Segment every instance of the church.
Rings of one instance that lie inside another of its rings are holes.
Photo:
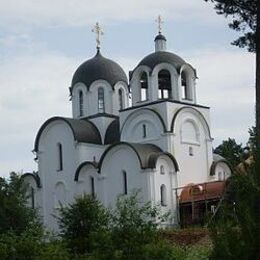
[[[197,103],[196,94],[197,72],[193,66],[177,55],[167,50],[167,39],[162,33],[159,25],[159,31],[154,40],[155,50],[140,60],[127,77],[122,67],[114,61],[103,56],[100,46],[101,29],[97,22],[95,29],[97,36],[97,51],[94,57],[82,63],[74,73],[69,91],[72,108],[72,117],[51,117],[40,127],[35,139],[34,150],[39,171],[24,174],[23,178],[28,185],[31,206],[38,209],[44,224],[49,230],[57,230],[57,219],[52,215],[57,215],[59,207],[73,202],[74,198],[84,193],[93,195],[107,207],[112,207],[119,195],[129,195],[136,191],[140,191],[140,197],[143,202],[150,202],[154,205],[160,205],[162,212],[171,212],[171,217],[165,225],[181,225],[196,220],[203,210],[214,209],[223,189],[224,181],[231,173],[230,167],[224,158],[213,153],[210,123],[210,108]],[[193,203],[207,200],[206,205]]]

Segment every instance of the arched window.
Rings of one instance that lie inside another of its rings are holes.
[[[60,143],[57,144],[58,152],[58,171],[62,171],[63,169],[63,153],[62,144]]]
[[[141,96],[141,101],[145,101],[148,100],[148,78],[146,72],[143,72],[141,75],[140,80],[141,94],[140,92]]]
[[[123,93],[122,89],[119,89],[118,93],[119,103],[119,108],[121,111],[124,107],[123,97]]]
[[[161,204],[161,206],[167,206],[167,198],[166,187],[163,183],[160,187]]]
[[[182,71],[181,74],[181,87],[182,99],[188,99],[188,89],[187,76],[185,71]]]
[[[31,191],[30,198],[31,196],[31,206],[34,210],[35,206],[35,191],[33,187],[30,187]]]
[[[104,90],[101,86],[99,89],[98,87],[98,111],[99,113],[103,113],[105,112],[105,108],[104,95]]]
[[[83,116],[83,93],[80,89],[79,94],[79,98],[78,96],[79,100],[79,115],[80,117]]]
[[[95,182],[94,177],[91,176],[90,178],[90,182],[91,194],[94,199],[95,196]]]
[[[159,99],[166,99],[171,98],[172,94],[171,81],[171,76],[169,72],[170,71],[165,70],[161,70],[158,74],[158,95]]]
[[[127,175],[126,171],[122,171],[123,183],[123,194],[127,195],[128,191],[127,179]]]
[[[165,173],[164,166],[162,164],[160,167],[160,174],[164,175]]]

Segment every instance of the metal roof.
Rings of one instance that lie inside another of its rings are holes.
[[[93,58],[86,61],[80,65],[76,71],[73,76],[72,83],[72,87],[77,83],[81,82],[83,83],[89,88],[92,83],[97,80],[104,80],[106,81],[113,87],[117,82],[122,81],[128,84],[127,76],[126,75],[122,68],[115,62],[102,56],[99,50],[98,50],[96,55]]]

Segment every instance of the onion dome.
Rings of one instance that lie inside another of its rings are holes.
[[[127,77],[125,73],[121,67],[115,62],[102,56],[100,52],[99,47],[96,54],[92,59],[86,61],[80,65],[76,71],[73,76],[72,82],[72,86],[79,82],[83,83],[89,88],[92,83],[97,80],[104,80],[106,81],[113,87],[117,82],[122,81],[126,83],[128,83]]]

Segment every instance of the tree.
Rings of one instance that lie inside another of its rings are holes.
[[[245,47],[251,52],[256,52],[256,38],[257,16],[257,0],[203,0],[209,2],[214,2],[214,8],[219,15],[223,15],[226,17],[232,17],[232,21],[229,23],[229,27],[236,31],[243,33],[239,38],[232,42],[233,45],[244,48]]]
[[[113,243],[115,250],[119,252],[123,260],[124,259],[143,259],[143,255],[146,246],[152,244],[156,244],[157,236],[157,228],[158,224],[154,221],[159,220],[164,217],[160,215],[160,209],[157,207],[152,207],[151,203],[144,203],[140,202],[139,194],[138,192],[129,197],[124,196],[118,197],[116,204],[116,208],[112,212],[112,237]]]
[[[58,217],[59,225],[61,232],[61,236],[64,240],[72,253],[79,254],[91,253],[101,247],[106,243],[105,239],[108,231],[109,216],[108,212],[100,202],[95,198],[89,195],[85,194],[81,197],[76,198],[74,203],[70,204],[66,207],[62,207],[60,210],[60,216]]]
[[[224,140],[221,145],[220,145],[214,149],[214,153],[218,154],[222,156],[229,162],[233,169],[239,164],[241,160],[243,155],[243,151],[242,144],[237,144],[235,140],[235,139],[228,138],[228,140]]]
[[[10,180],[7,181],[5,178],[0,178],[0,234],[5,233],[11,231],[17,234],[21,234],[23,232],[27,229],[34,225],[40,225],[38,220],[36,211],[33,209],[27,207],[26,188],[21,177],[14,173],[10,173]]]

